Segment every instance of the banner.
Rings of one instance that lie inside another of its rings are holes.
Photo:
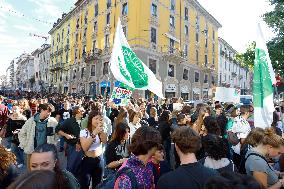
[[[121,106],[127,106],[130,98],[132,94],[132,91],[127,89],[125,89],[118,87],[114,87],[114,89],[111,96],[111,99],[116,105]]]
[[[218,87],[216,87],[215,101],[226,102],[239,103],[240,101],[240,91],[238,89],[234,88]]]

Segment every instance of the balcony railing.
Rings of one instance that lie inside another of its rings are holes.
[[[88,62],[92,60],[96,60],[99,59],[100,55],[102,54],[102,50],[101,49],[95,48],[91,53],[87,53],[85,57],[85,61]]]

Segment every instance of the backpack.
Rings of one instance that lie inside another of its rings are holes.
[[[268,161],[267,162],[266,158],[259,154],[255,153],[251,153],[249,154],[248,155],[248,156],[240,162],[240,164],[239,173],[244,174],[246,174],[246,171],[245,164],[248,158],[248,157],[252,155],[257,156],[263,159],[264,161],[265,159],[265,161],[271,170],[271,166],[270,168]]]
[[[131,169],[132,168],[127,167],[123,167],[114,174],[115,175],[111,177],[107,177],[107,179],[101,182],[96,188],[97,189],[113,189],[115,185],[116,179],[120,176],[124,174],[128,176],[131,182],[131,187],[132,189],[136,189],[140,188],[138,186],[137,180],[135,176],[135,175]]]

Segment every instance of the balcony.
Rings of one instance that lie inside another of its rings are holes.
[[[185,61],[186,59],[184,58],[184,54],[183,52],[176,48],[170,47],[166,47],[163,49],[162,47],[161,51],[162,49],[162,55],[165,60],[173,61],[176,62],[180,63]]]
[[[101,54],[102,54],[102,50],[97,48],[95,48],[91,53],[87,53],[85,57],[85,62],[89,62],[93,60],[98,60]]]

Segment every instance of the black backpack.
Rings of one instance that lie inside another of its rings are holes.
[[[131,169],[132,168],[127,167],[123,167],[114,174],[115,175],[111,177],[107,177],[107,179],[101,182],[96,188],[97,189],[113,189],[115,185],[116,180],[119,176],[123,175],[123,174],[128,176],[131,182],[131,188],[134,189],[139,189],[139,184],[138,186],[137,180],[135,175]]]

